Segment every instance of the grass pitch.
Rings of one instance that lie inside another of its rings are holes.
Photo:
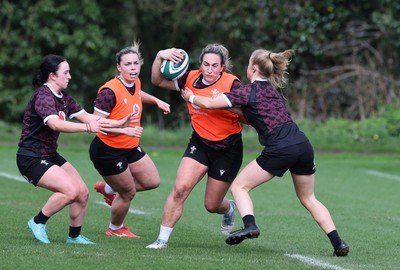
[[[154,241],[158,235],[164,203],[173,185],[177,167],[183,150],[151,150],[145,148],[158,167],[162,183],[158,189],[136,194],[131,206],[132,210],[124,223],[142,239],[122,239],[109,237],[104,234],[109,222],[110,210],[102,201],[102,197],[93,189],[94,182],[101,179],[90,162],[87,148],[58,149],[80,172],[90,189],[89,205],[82,233],[97,244],[92,246],[69,245],[65,243],[68,231],[68,210],[64,209],[49,220],[47,230],[51,245],[38,244],[26,227],[27,221],[39,211],[51,193],[18,180],[20,176],[15,164],[16,146],[0,146],[0,207],[1,211],[0,248],[0,269],[179,269],[337,269],[400,269],[400,233],[399,193],[400,187],[400,154],[380,154],[372,155],[350,154],[316,154],[317,169],[316,178],[316,195],[330,210],[340,235],[350,246],[349,256],[342,258],[332,257],[332,248],[327,237],[297,200],[289,174],[258,187],[251,193],[255,206],[256,220],[261,230],[260,238],[245,241],[238,246],[227,246],[219,232],[221,216],[207,213],[203,206],[205,182],[201,182],[194,190],[186,202],[183,216],[174,229],[167,250],[149,250],[144,247]],[[245,153],[245,163],[255,158],[258,153]],[[243,225],[237,212],[235,228],[239,228]]]

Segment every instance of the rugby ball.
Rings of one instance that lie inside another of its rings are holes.
[[[189,65],[189,57],[187,53],[182,49],[178,49],[178,51],[183,55],[183,59],[178,63],[175,63],[169,60],[163,60],[160,70],[164,78],[168,80],[176,80],[180,78],[187,70]]]

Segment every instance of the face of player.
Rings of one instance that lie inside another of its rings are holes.
[[[202,73],[203,76],[206,82],[211,83],[215,82],[218,78],[221,72],[223,71],[224,65],[221,64],[221,57],[217,54],[212,53],[208,53],[203,56],[203,58],[200,69],[201,69]]]
[[[56,73],[51,73],[49,77],[50,82],[53,87],[55,91],[59,91],[64,90],[67,88],[69,81],[71,78],[69,65],[67,61],[64,61],[59,64],[59,67]]]
[[[132,82],[137,79],[140,73],[141,67],[139,58],[137,54],[135,53],[127,53],[129,54],[122,55],[121,60],[119,64],[117,64],[117,68],[123,80],[129,83]]]

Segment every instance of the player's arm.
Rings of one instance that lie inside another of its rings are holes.
[[[94,132],[100,132],[100,126],[98,121],[94,121],[87,123],[81,123],[66,121],[59,119],[56,115],[53,117],[49,117],[46,121],[45,119],[45,124],[49,126],[52,130],[65,133],[70,133],[89,132],[87,133]]]
[[[120,128],[126,127],[130,125],[130,123],[138,122],[138,121],[132,114],[118,120],[111,119],[107,119],[107,115],[104,114],[98,111],[94,111],[93,115],[85,111],[84,112],[75,116],[74,117],[74,118],[83,123],[90,123],[95,121],[99,121],[101,125],[101,127],[106,128]]]
[[[84,112],[80,114],[75,116],[74,118],[83,123],[88,123],[90,122],[99,120],[99,116],[97,116],[93,114],[87,113],[89,112],[84,111]]]
[[[148,104],[153,104],[157,105],[158,108],[163,111],[164,114],[169,114],[170,112],[170,105],[167,103],[161,100],[156,97],[149,94],[143,91],[140,92],[141,96],[142,102]]]
[[[222,93],[216,96],[210,97],[195,96],[189,88],[185,87],[181,92],[181,96],[182,96],[184,100],[191,102],[193,104],[206,109],[217,109],[226,108],[230,111],[238,115],[240,123],[248,124],[248,123],[244,116],[242,109],[239,107],[233,107],[230,101],[225,94]]]
[[[132,137],[141,137],[143,129],[142,127],[138,126],[129,126],[130,123],[134,123],[139,121],[139,118],[131,115],[127,116],[120,120],[107,119],[107,118],[109,114],[100,110],[95,108],[94,113],[93,113],[96,117],[100,118],[100,122],[110,121],[112,122],[116,121],[121,123],[122,121],[126,121],[128,116],[130,120],[123,125],[117,126],[110,126],[104,127],[103,126],[102,131],[108,134],[119,134],[126,135]]]
[[[233,108],[229,108],[228,110],[238,115],[239,117],[239,122],[244,123],[242,124],[247,124],[248,126],[248,123],[245,117],[244,116],[243,111],[241,107],[231,107]]]
[[[181,90],[181,96],[182,96],[184,100],[191,102],[193,104],[206,109],[218,109],[232,107],[232,105],[227,97],[222,93],[216,96],[212,97],[195,96],[191,90],[187,87],[185,87],[185,88]]]

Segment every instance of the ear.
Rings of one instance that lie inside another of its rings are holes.
[[[117,64],[116,67],[119,75],[121,72],[121,68],[120,64]]]
[[[56,75],[55,73],[51,72],[49,75],[48,80],[53,81],[55,80],[57,76]]]
[[[251,64],[251,69],[253,72],[254,73],[258,71],[258,65],[253,64],[252,66]]]

